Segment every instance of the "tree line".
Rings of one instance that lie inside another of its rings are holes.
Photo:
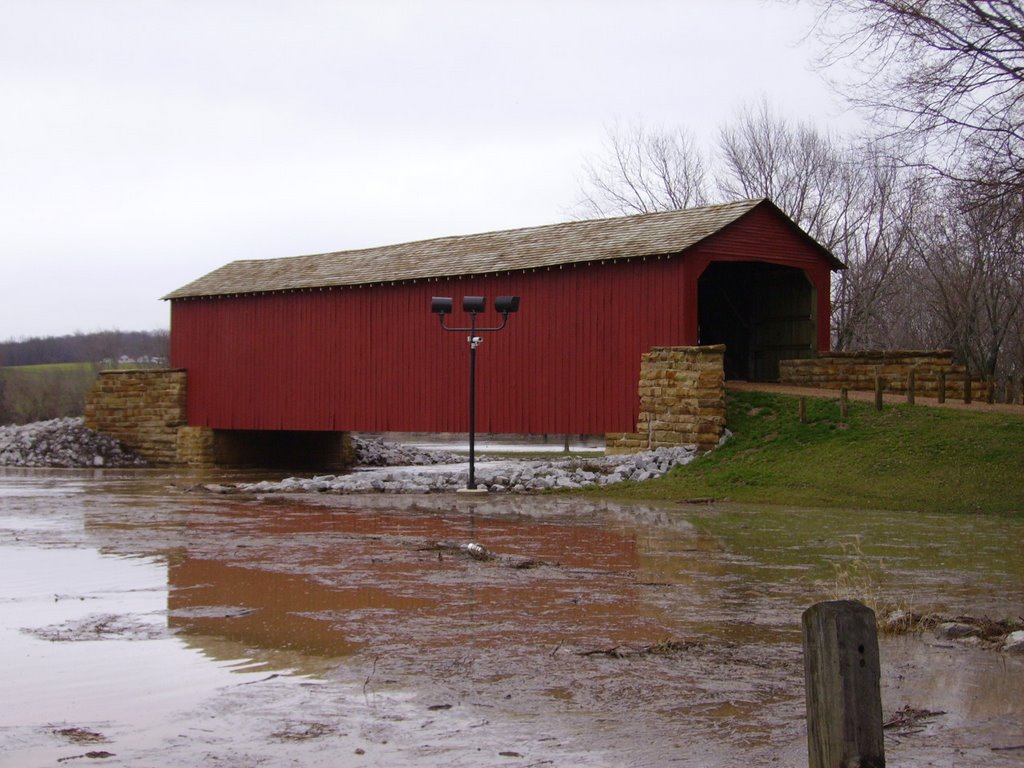
[[[605,150],[585,163],[577,210],[584,216],[604,216],[670,210],[741,198],[767,197],[848,266],[835,277],[832,301],[833,347],[839,349],[948,348],[975,373],[999,385],[1024,377],[1024,106],[1024,10],[1019,2],[971,0],[929,0],[915,4],[896,0],[806,0],[819,7],[818,35],[825,48],[819,65],[830,73],[844,65],[834,80],[853,106],[863,110],[874,129],[868,135],[844,136],[779,113],[767,102],[746,106],[720,128],[713,146],[699,146],[685,128],[651,129],[639,124],[609,129]]]
[[[22,366],[67,363],[100,363],[104,361],[117,361],[122,357],[133,359],[168,359],[169,332],[165,330],[139,331],[108,330],[90,333],[77,333],[63,336],[35,337],[0,342],[0,366]]]

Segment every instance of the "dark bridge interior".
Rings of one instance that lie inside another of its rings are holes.
[[[726,345],[725,374],[727,379],[762,381],[778,380],[779,360],[812,357],[816,348],[816,291],[801,269],[759,262],[712,262],[700,277],[698,288],[698,335],[700,345],[722,344]]]
[[[305,470],[339,470],[352,463],[346,433],[325,431],[251,430],[214,430],[214,449],[215,463],[220,466],[253,467],[298,471]]]

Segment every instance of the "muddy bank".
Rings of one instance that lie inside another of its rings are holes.
[[[984,613],[1003,620],[1024,613],[1021,553],[1004,545],[1024,533],[1019,522],[981,518],[932,517],[684,505],[633,505],[509,495],[476,500],[448,495],[241,497],[181,493],[194,479],[149,473],[0,474],[0,649],[23,662],[8,675],[0,739],[0,765],[53,765],[62,758],[135,766],[190,765],[717,766],[806,764],[799,618],[807,604],[833,596],[839,570],[854,571],[879,603],[912,605],[920,613]],[[890,764],[1021,765],[1024,668],[1018,657],[921,634],[882,638],[885,714]],[[847,545],[855,535],[862,538],[856,556]]]

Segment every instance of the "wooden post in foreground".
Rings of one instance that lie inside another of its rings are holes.
[[[840,389],[840,417],[844,422],[848,417],[848,389],[844,387]]]
[[[883,407],[882,380],[880,376],[876,375],[874,379],[874,403],[876,411],[881,411]]]
[[[964,390],[963,401],[966,405],[972,403],[973,391],[973,382],[971,372],[969,368],[966,367],[964,377]]]
[[[800,423],[807,423],[806,410],[806,398],[802,396],[798,400],[798,415]]]
[[[859,602],[843,600],[818,603],[805,611],[802,618],[809,760],[809,768],[885,768],[877,629],[874,612]]]
[[[912,367],[908,372],[907,377],[907,387],[906,396],[908,404],[915,404],[915,392],[916,376],[915,371]]]

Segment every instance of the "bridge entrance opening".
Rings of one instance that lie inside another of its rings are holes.
[[[760,262],[713,262],[705,269],[698,282],[698,341],[700,345],[725,344],[725,378],[756,381],[778,381],[779,360],[813,357],[816,351],[816,322],[817,292],[802,269]]]

